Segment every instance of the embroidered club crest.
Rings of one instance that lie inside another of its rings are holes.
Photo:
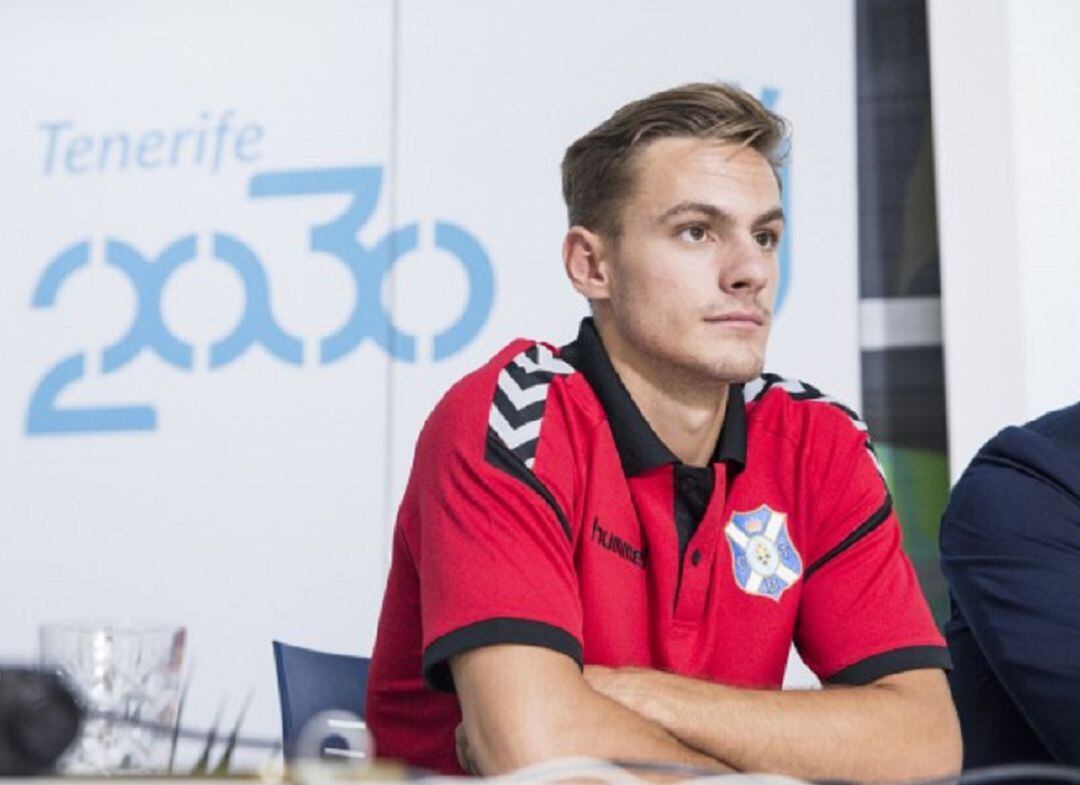
[[[767,597],[779,603],[780,596],[802,575],[802,561],[789,536],[786,523],[786,514],[772,510],[765,504],[752,512],[735,512],[725,528],[725,534],[730,545],[736,582],[745,593]]]

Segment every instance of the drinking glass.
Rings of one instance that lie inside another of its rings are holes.
[[[81,694],[87,714],[80,736],[60,762],[60,771],[73,774],[159,773],[168,769],[172,740],[171,729],[175,726],[186,631],[181,627],[150,623],[71,622],[44,625],[39,629],[41,662],[44,666],[62,669]]]

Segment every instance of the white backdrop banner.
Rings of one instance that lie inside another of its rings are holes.
[[[792,120],[796,132],[783,195],[791,229],[782,252],[783,282],[769,365],[858,406],[854,49],[851,3],[696,1],[662,5],[419,0],[269,4],[197,0],[171,5],[101,0],[92,4],[9,2],[0,7],[0,76],[7,107],[0,138],[0,521],[6,539],[0,566],[0,658],[33,658],[39,623],[72,618],[150,618],[187,624],[196,667],[187,717],[208,724],[222,696],[256,691],[247,730],[273,735],[279,729],[270,639],[344,652],[369,653],[381,599],[392,522],[422,420],[446,387],[515,336],[568,342],[586,309],[563,279],[559,249],[565,222],[557,169],[565,146],[626,101],[677,83],[715,78],[739,83]]]
[[[932,0],[928,4],[942,281],[942,301],[951,474],[954,482],[980,446],[1004,426],[1021,423],[1080,400],[1080,267],[1075,254],[1080,235],[1080,150],[1073,139],[1080,120],[1080,4],[1066,0]]]

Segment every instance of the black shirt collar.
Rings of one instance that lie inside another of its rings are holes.
[[[660,439],[646,421],[613,367],[591,317],[582,321],[577,339],[561,349],[560,357],[584,375],[605,410],[626,476],[633,476],[668,463],[680,463],[678,459]],[[730,384],[724,422],[712,458],[713,463],[723,461],[745,466],[746,457],[746,423],[742,384]]]

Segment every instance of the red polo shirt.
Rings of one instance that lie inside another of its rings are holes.
[[[862,684],[905,669],[949,666],[948,655],[900,544],[900,528],[863,424],[853,413],[808,385],[767,374],[750,385],[730,387],[725,421],[709,470],[683,466],[652,431],[617,376],[589,319],[574,342],[561,350],[517,340],[446,393],[423,428],[396,527],[392,561],[367,688],[367,719],[378,754],[437,771],[459,773],[452,734],[461,717],[448,665],[451,656],[479,646],[512,642],[547,647],[583,663],[654,668],[737,686],[779,688],[792,640],[809,667],[826,682]]]

